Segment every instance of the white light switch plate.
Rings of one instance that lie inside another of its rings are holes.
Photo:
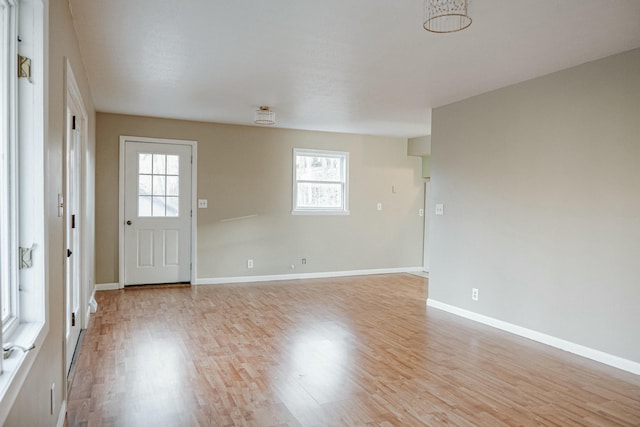
[[[198,199],[198,208],[207,208],[208,206],[208,200],[206,199]]]
[[[435,214],[438,215],[444,215],[444,205],[442,204],[436,204],[435,207]]]
[[[382,211],[382,203],[378,202],[380,203],[377,203],[377,209],[378,211]]]

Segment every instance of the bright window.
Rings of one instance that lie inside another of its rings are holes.
[[[156,154],[146,153],[139,153],[138,162],[138,217],[179,217],[179,156],[175,155]]]
[[[349,214],[348,205],[348,168],[349,154],[345,152],[301,149],[294,149],[293,180],[293,214]]]

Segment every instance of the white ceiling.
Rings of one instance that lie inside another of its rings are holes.
[[[254,110],[260,105],[271,105],[276,113],[277,127],[407,137],[430,134],[430,109],[468,97],[640,46],[640,0],[473,0],[469,9],[474,24],[462,32],[445,35],[431,34],[422,29],[423,0],[162,0],[70,0],[71,6],[95,106],[98,111],[226,123],[252,124]]]

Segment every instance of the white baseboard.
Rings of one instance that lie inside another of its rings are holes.
[[[406,268],[398,268],[376,269],[363,270],[341,271],[331,272],[301,273],[276,275],[254,276],[223,277],[217,278],[201,278],[196,280],[196,285],[213,285],[220,284],[243,283],[305,279],[325,278],[381,274],[404,273],[410,273],[423,271],[423,267],[410,267]]]
[[[104,284],[96,284],[95,287],[95,291],[115,290],[121,289],[120,288],[120,284],[118,283],[106,283]]]
[[[94,289],[91,296],[89,300],[89,309],[91,313],[96,313],[98,308],[98,305],[96,300],[95,299],[95,294],[96,290],[94,287]]]
[[[56,425],[56,427],[64,427],[64,425],[66,417],[66,400],[63,400],[60,410],[58,419]]]
[[[97,311],[97,303],[95,299],[95,294],[96,290],[94,286],[93,291],[89,298],[87,306],[86,313],[85,322],[83,327],[86,328],[88,327],[90,318],[92,313],[96,313]]]
[[[448,312],[470,320],[474,321],[521,336],[593,360],[640,376],[640,363],[629,360],[581,345],[513,324],[467,310],[431,299],[427,299],[427,306]]]

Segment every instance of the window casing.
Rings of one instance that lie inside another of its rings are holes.
[[[9,404],[16,396],[48,332],[46,306],[45,267],[45,211],[44,192],[45,176],[44,147],[45,37],[44,30],[46,3],[42,0],[0,0],[0,231],[0,307],[1,317],[0,340],[4,345],[9,342],[27,348],[35,345],[34,349],[26,353],[18,349],[11,352],[7,359],[0,358],[0,426],[4,421],[10,408]],[[31,59],[31,72],[29,77],[18,78],[18,54]],[[33,250],[21,258],[19,248],[28,248]],[[21,268],[21,260],[30,261]]]
[[[0,75],[2,88],[0,112],[1,125],[0,156],[1,160],[0,171],[0,237],[0,302],[2,326],[2,332],[6,335],[11,329],[18,317],[17,290],[17,285],[18,280],[16,268],[17,262],[17,192],[16,166],[17,162],[17,122],[16,118],[17,102],[17,86],[16,82],[17,52],[17,7],[12,0],[0,0],[1,26],[1,33],[2,53]]]
[[[316,214],[349,215],[348,203],[349,185],[348,187],[349,152],[302,149],[295,148],[293,155],[293,214]]]

